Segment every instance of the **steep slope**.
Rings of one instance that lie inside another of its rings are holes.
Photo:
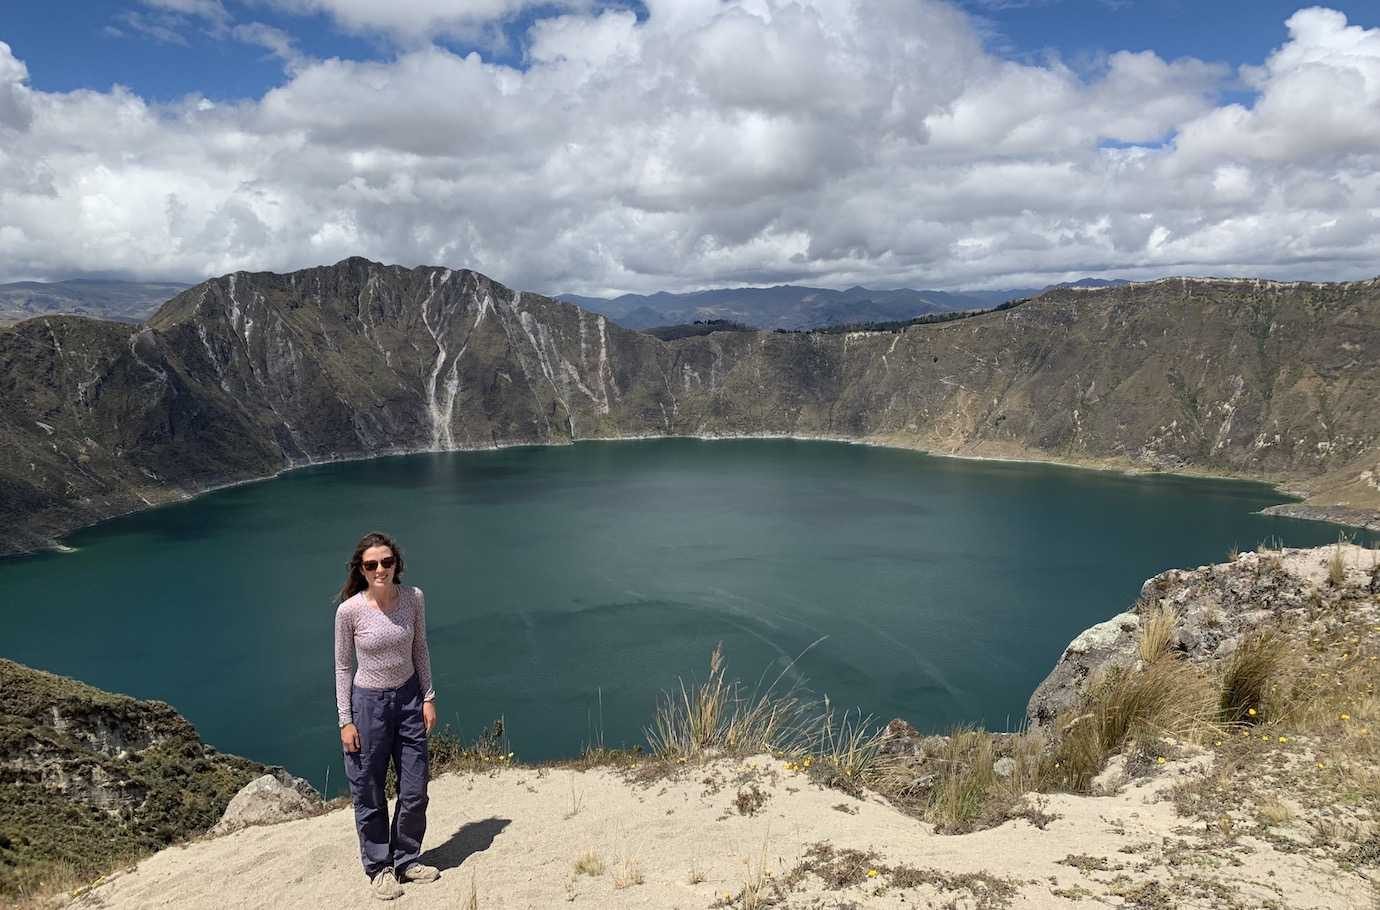
[[[103,517],[306,463],[395,452],[662,434],[827,436],[877,441],[938,451],[1257,477],[1333,493],[1330,503],[1380,507],[1380,281],[1314,284],[1175,279],[1103,289],[1059,288],[1016,308],[902,331],[835,334],[725,332],[667,342],[626,330],[570,304],[511,290],[471,271],[389,266],[352,259],[287,275],[239,273],[208,281],[175,297],[141,328],[70,317],[43,317],[0,332],[0,385],[10,406],[0,413],[0,517],[11,530],[0,552],[23,552]]]
[[[165,703],[132,699],[0,659],[0,691],[5,692],[0,714],[0,901],[13,897],[51,874],[93,875],[130,855],[159,848],[206,829],[219,820],[232,796],[251,779],[273,770],[250,760],[217,752],[200,741],[193,726]],[[296,781],[277,769],[285,781]]]

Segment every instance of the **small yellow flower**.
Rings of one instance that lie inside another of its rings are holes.
[[[1214,743],[1215,746],[1219,746],[1219,748],[1222,744],[1222,740],[1216,740]]]
[[[1339,718],[1343,721],[1347,721],[1350,720],[1350,715],[1347,713],[1341,713]]]
[[[1288,742],[1288,738],[1284,736],[1278,736],[1278,743],[1284,744]]]
[[[1164,756],[1158,756],[1156,760],[1156,764],[1164,764],[1166,760]]]
[[[1252,717],[1257,716],[1257,709],[1253,707],[1248,709],[1248,715]]]
[[[1317,763],[1317,768],[1321,769],[1324,768],[1324,762],[1320,761],[1318,762]]]
[[[879,874],[878,870],[874,868],[867,870],[867,878],[876,878]]]

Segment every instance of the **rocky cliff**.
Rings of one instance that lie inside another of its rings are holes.
[[[869,440],[948,453],[1035,458],[1087,464],[1237,475],[1265,479],[1315,494],[1310,503],[1368,510],[1380,502],[1380,280],[1339,284],[1180,279],[1094,290],[1057,288],[1022,306],[948,323],[868,333],[720,333],[668,342],[621,328],[573,305],[508,289],[473,271],[385,266],[358,258],[286,275],[242,272],[205,282],[175,297],[141,327],[70,317],[40,317],[0,331],[0,385],[8,404],[0,415],[0,517],[8,529],[0,554],[46,546],[68,531],[112,515],[312,462],[389,453],[624,436],[789,434]]]
[[[0,899],[22,894],[49,875],[95,875],[119,860],[162,847],[204,830],[216,823],[237,791],[252,779],[274,771],[295,786],[304,786],[280,770],[203,745],[192,725],[165,703],[136,700],[0,659],[0,890]]]

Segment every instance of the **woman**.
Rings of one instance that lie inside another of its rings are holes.
[[[404,567],[401,550],[389,536],[375,532],[362,537],[350,559],[335,618],[335,689],[346,772],[351,789],[364,869],[375,897],[388,901],[403,894],[400,882],[432,882],[439,876],[438,869],[418,862],[426,824],[428,764],[427,736],[436,722],[422,590],[400,585]],[[390,826],[385,788],[390,759],[398,771],[398,798]],[[351,658],[359,665],[351,676]]]

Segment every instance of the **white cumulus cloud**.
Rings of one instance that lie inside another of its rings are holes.
[[[522,0],[453,3],[273,0],[329,13],[347,26],[412,36],[386,61],[310,60],[296,56],[290,36],[271,29],[242,34],[292,62],[281,84],[260,98],[229,106],[191,97],[170,105],[154,105],[128,91],[52,93],[31,88],[24,63],[0,47],[0,279],[96,271],[191,279],[241,268],[287,270],[359,254],[390,262],[472,267],[518,287],[549,292],[681,289],[731,282],[1013,287],[1097,272],[1137,277],[1179,273],[1347,278],[1380,273],[1380,30],[1351,26],[1339,12],[1310,7],[1281,22],[1281,47],[1243,71],[1141,51],[1112,53],[1090,74],[1054,62],[1020,63],[991,54],[969,16],[939,0],[651,0],[643,15],[591,3],[543,4],[524,41],[521,67],[451,50],[424,38],[525,10]],[[203,0],[157,0],[156,7],[210,19],[221,5]],[[1231,85],[1249,87],[1245,101],[1223,105],[1222,92]]]

